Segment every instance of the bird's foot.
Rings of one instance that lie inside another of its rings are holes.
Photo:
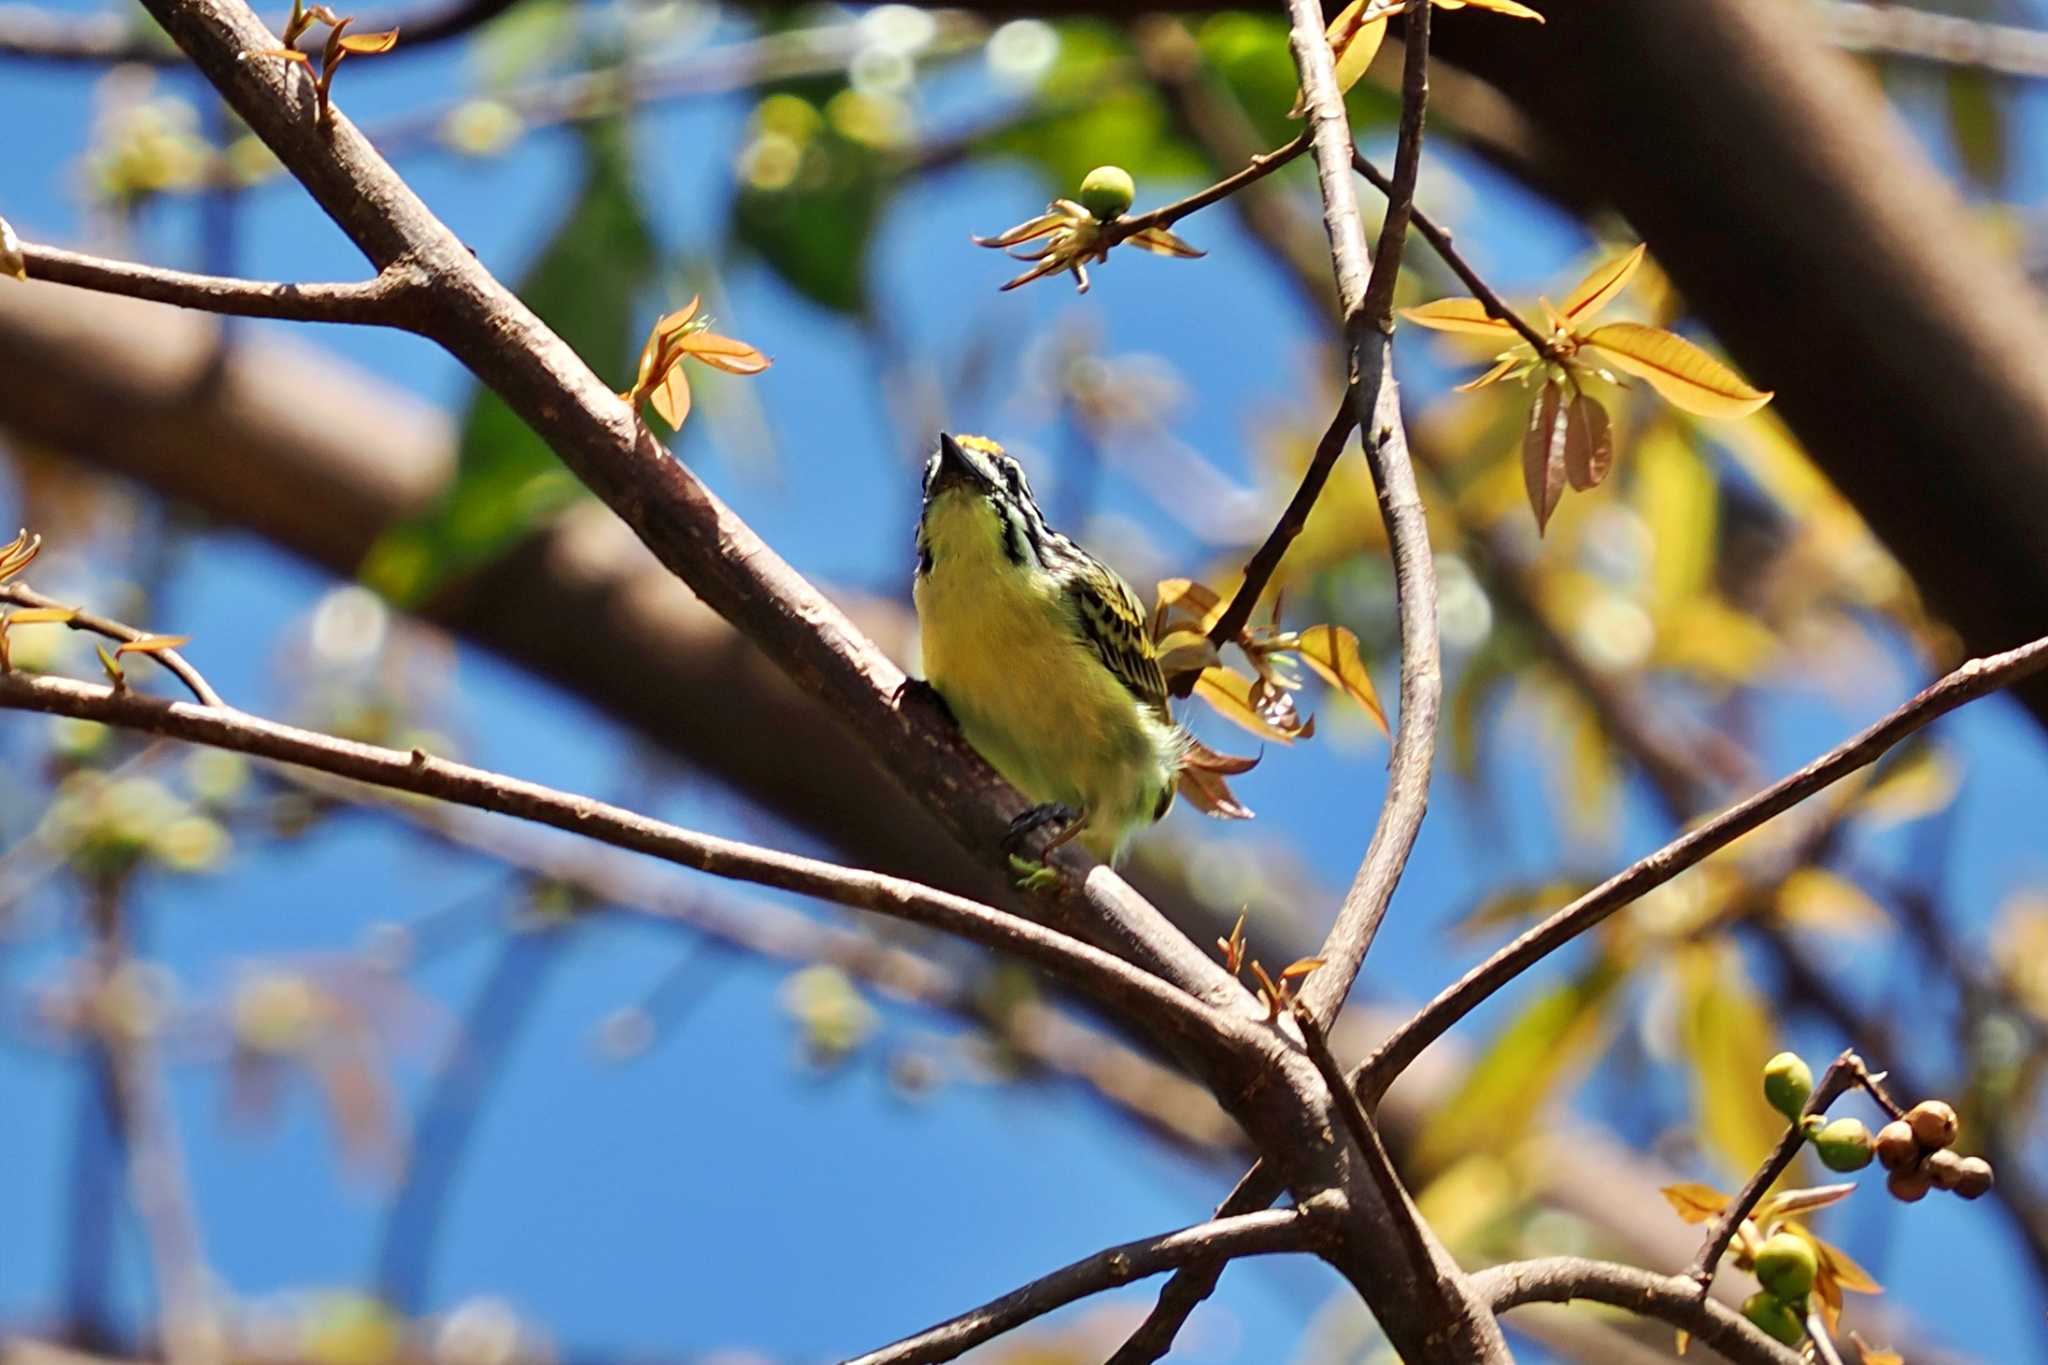
[[[895,693],[893,701],[899,708],[914,698],[937,709],[954,728],[959,728],[957,720],[943,696],[929,681],[919,678],[906,677]]]
[[[1049,858],[1052,853],[1080,832],[1086,823],[1086,814],[1062,803],[1048,802],[1031,807],[1012,820],[1001,842],[1001,846],[1018,878],[1019,889],[1044,894],[1058,889],[1062,875],[1043,861],[1022,857],[1019,851],[1033,834],[1048,827],[1056,827],[1057,831],[1044,847],[1043,857]]]
[[[1015,876],[1015,884],[1018,889],[1031,894],[1048,895],[1055,894],[1062,884],[1063,878],[1061,871],[1043,862],[1023,857],[1016,854],[1011,854],[1006,858]]]

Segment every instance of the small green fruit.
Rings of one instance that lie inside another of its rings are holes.
[[[1132,205],[1135,195],[1135,186],[1132,176],[1121,167],[1111,165],[1094,168],[1083,178],[1078,195],[1079,202],[1099,221],[1110,222],[1123,215]]]
[[[1869,1165],[1873,1156],[1873,1140],[1865,1124],[1857,1118],[1840,1118],[1827,1123],[1812,1139],[1820,1160],[1829,1169],[1840,1172],[1854,1172]]]
[[[1772,1057],[1764,1068],[1764,1093],[1771,1106],[1792,1121],[1797,1121],[1812,1092],[1813,1078],[1809,1067],[1798,1054],[1787,1051]]]
[[[1757,1253],[1754,1262],[1754,1273],[1764,1288],[1781,1301],[1796,1301],[1811,1291],[1818,1269],[1818,1260],[1812,1246],[1804,1239],[1792,1233],[1780,1232],[1767,1239]]]
[[[1742,1309],[1744,1316],[1768,1335],[1785,1345],[1797,1347],[1805,1340],[1806,1332],[1800,1315],[1793,1307],[1766,1291],[1759,1291],[1745,1300]]]

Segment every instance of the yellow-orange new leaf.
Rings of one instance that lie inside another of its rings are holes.
[[[1366,710],[1383,735],[1388,733],[1388,723],[1369,674],[1362,661],[1357,638],[1348,628],[1323,623],[1299,632],[1296,649],[1301,658],[1328,683],[1344,691]]]
[[[1598,313],[1622,291],[1641,264],[1646,254],[1646,243],[1639,243],[1633,250],[1593,268],[1568,294],[1559,310],[1564,320],[1571,322],[1584,320]]]
[[[1498,338],[1516,335],[1512,325],[1487,313],[1485,305],[1475,298],[1456,297],[1437,300],[1416,307],[1399,309],[1401,316],[1419,325],[1436,330]]]
[[[1225,718],[1254,734],[1284,744],[1292,744],[1295,735],[1271,723],[1254,703],[1251,695],[1255,680],[1226,667],[1218,666],[1206,669],[1198,676],[1193,691]]]
[[[400,31],[395,28],[387,31],[345,35],[338,40],[340,49],[349,53],[364,55],[376,55],[388,52],[396,45]]]
[[[1685,1222],[1695,1224],[1706,1222],[1721,1212],[1729,1203],[1729,1197],[1712,1188],[1698,1183],[1681,1183],[1661,1188],[1660,1192]]]
[[[1584,335],[1581,344],[1595,350],[1620,369],[1646,380],[1667,402],[1694,415],[1712,417],[1742,417],[1759,410],[1774,394],[1753,388],[1728,367],[1687,340],[1663,329],[1634,323],[1610,323]]]
[[[1510,17],[1534,21],[1540,24],[1545,22],[1544,16],[1535,10],[1510,0],[1434,0],[1437,8],[1453,10],[1469,6]]]

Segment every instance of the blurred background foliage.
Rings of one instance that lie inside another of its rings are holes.
[[[819,1360],[910,1330],[1097,1245],[1195,1219],[1235,1162],[1227,1129],[1203,1095],[1026,973],[909,931],[687,882],[553,840],[75,724],[0,720],[0,1320],[10,1361],[65,1351],[476,1365],[516,1359]],[[999,298],[1002,266],[967,243],[1027,216],[1105,162],[1133,173],[1140,210],[1288,141],[1295,77],[1274,13],[997,20],[901,5],[739,10],[684,1],[522,0],[459,41],[350,64],[336,98],[444,216],[607,381],[625,386],[648,323],[690,297],[778,361],[769,377],[705,376],[675,451],[913,662],[908,538],[921,452],[940,426],[1000,434],[1030,465],[1050,514],[1140,584],[1185,575],[1227,591],[1312,451],[1340,375],[1313,181],[1304,164],[1175,229],[1210,253],[1196,263],[1118,255],[1077,300],[1063,276]],[[860,808],[893,802],[659,578],[508,408],[412,339],[228,324],[153,340],[162,317],[44,298],[95,356],[117,336],[283,388],[285,416],[262,428],[230,403],[216,456],[287,493],[237,506],[183,486],[148,422],[113,436],[125,457],[55,439],[0,400],[8,521],[50,539],[33,579],[45,591],[197,640],[188,652],[231,698],[347,735],[460,755],[707,826],[922,871],[971,875],[914,829],[882,847]],[[1886,1285],[1881,1308],[1851,1304],[1872,1339],[1911,1342],[1910,1359],[2019,1359],[2042,1351],[2048,1168],[2041,1155],[2048,909],[2039,832],[2041,734],[2002,700],[1947,724],[1619,915],[1438,1048],[1393,1100],[1404,1167],[1436,1226],[1472,1262],[1573,1249],[1681,1257],[1692,1236],[1653,1194],[1696,1178],[1730,1190],[1782,1128],[1755,1085],[1769,1054],[1859,1045],[1907,1096],[1950,1097],[2000,1193],[1986,1204],[1907,1209],[1869,1189],[1818,1224]],[[1845,735],[1962,655],[1958,639],[1771,410],[1740,423],[1693,420],[1641,389],[1603,392],[1616,426],[1616,474],[1602,489],[1567,497],[1539,540],[1517,459],[1528,394],[1510,385],[1460,395],[1471,347],[1403,330],[1398,361],[1442,582],[1448,666],[1436,820],[1368,973],[1353,1053],[1477,955],[1688,823]],[[301,278],[358,273],[269,157],[186,74],[144,66],[7,66],[0,204],[24,234],[216,272]],[[1313,947],[1376,807],[1384,741],[1357,710],[1309,683],[1320,730],[1237,781],[1261,820],[1245,828],[1185,813],[1140,844],[1145,886],[1205,939],[1248,910],[1248,935],[1270,962]],[[1824,5],[1821,16],[1969,198],[1993,249],[2039,261],[2041,75],[1929,49],[1900,54],[1860,6]],[[1550,196],[1468,124],[1494,109],[1446,73],[1418,199],[1517,301],[1552,295],[1634,234],[1613,216]],[[1386,696],[1398,665],[1384,535],[1360,461],[1347,459],[1284,565],[1279,619],[1356,630]],[[1335,1361],[1374,1358],[1372,1337],[1312,1267],[1235,1270],[1197,1324],[1189,1359]],[[1601,1317],[1530,1315],[1529,1359],[1663,1358],[1669,1334]],[[992,1361],[1098,1360],[1147,1300],[1125,1297],[1059,1317],[987,1355]],[[1653,258],[1618,310],[1710,344]],[[1349,98],[1360,141],[1385,158],[1397,45]],[[23,628],[15,666],[91,675],[81,641],[55,628]],[[1465,292],[1418,241],[1401,284],[1403,304]],[[1966,5],[1962,20],[2048,26],[2036,4]]]

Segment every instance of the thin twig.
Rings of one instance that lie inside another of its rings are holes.
[[[1411,203],[1409,222],[1482,305],[1489,316],[1508,323],[1542,356],[1554,354],[1551,342],[1501,299],[1453,246],[1452,234]],[[1354,149],[1353,168],[1376,188],[1389,197],[1390,210],[1397,187],[1362,152]]]
[[[1555,950],[1711,854],[1836,781],[1873,762],[1888,749],[1951,710],[2048,667],[2048,637],[2011,651],[1965,663],[1865,730],[1771,786],[1700,825],[1622,871],[1507,944],[1426,1005],[1371,1056],[1358,1073],[1359,1092],[1369,1106],[1376,1103],[1387,1087],[1425,1048],[1486,999]]]
[[[1154,1307],[1145,1320],[1118,1349],[1105,1365],[1153,1365],[1168,1354],[1179,1331],[1197,1306],[1211,1295],[1227,1263],[1220,1259],[1195,1260],[1177,1270],[1161,1290]],[[1270,1206],[1284,1191],[1284,1184],[1262,1161],[1254,1163],[1215,1211],[1217,1220],[1253,1214]]]
[[[1401,667],[1399,712],[1380,815],[1364,856],[1319,953],[1326,965],[1308,979],[1302,998],[1325,1026],[1335,1018],[1363,963],[1404,869],[1425,813],[1438,726],[1441,680],[1434,563],[1391,368],[1392,276],[1398,269],[1405,230],[1383,233],[1377,262],[1366,254],[1351,163],[1353,141],[1335,77],[1330,48],[1320,29],[1309,31],[1321,10],[1312,0],[1289,0],[1294,23],[1290,36],[1313,134],[1332,262],[1345,308],[1344,333],[1350,353],[1353,402],[1389,539],[1398,611]],[[1411,200],[1427,94],[1429,5],[1409,12],[1397,184]],[[1389,223],[1404,214],[1406,205],[1389,205]]]
[[[1226,1017],[1109,953],[1000,910],[908,881],[689,831],[618,807],[427,754],[381,748],[270,721],[229,707],[172,702],[94,684],[14,673],[0,676],[0,706],[71,716],[217,747],[541,823],[719,876],[772,886],[926,925],[1033,961],[1180,1038],[1206,1040],[1210,1046],[1239,1036]]]
[[[1743,1317],[1715,1299],[1700,1296],[1696,1285],[1685,1277],[1661,1275],[1635,1267],[1574,1256],[1559,1256],[1503,1264],[1476,1272],[1471,1278],[1475,1289],[1498,1313],[1531,1303],[1568,1303],[1578,1300],[1607,1304],[1681,1328],[1737,1365],[1800,1365],[1801,1355],[1773,1341]]]
[[[131,643],[149,638],[152,633],[106,617],[76,609],[29,588],[24,582],[0,584],[0,600],[25,607],[72,612],[65,624],[70,629],[83,631],[120,642]],[[152,657],[183,684],[202,705],[224,706],[225,702],[200,672],[173,649],[150,650]]]
[[[135,24],[128,16],[111,13],[76,15],[55,13],[26,4],[0,4],[0,56],[69,63],[178,65],[183,55],[164,41],[162,35]],[[508,9],[516,0],[456,0],[452,3],[413,18],[383,14],[358,27],[364,31],[401,28],[406,41],[394,51],[410,53],[468,33]]]
[[[1794,1120],[1733,1201],[1715,1216],[1703,1244],[1685,1273],[1703,1295],[1710,1288],[1718,1263],[1741,1225],[1773,1183],[1795,1159],[1807,1139],[1799,1120]],[[1845,1051],[1832,1062],[1815,1085],[1800,1116],[1823,1115],[1836,1098],[1858,1085],[1858,1076],[1868,1074],[1862,1060],[1854,1051]]]
[[[1152,227],[1169,227],[1188,215],[1225,199],[1243,188],[1260,180],[1294,160],[1311,146],[1311,133],[1306,131],[1274,150],[1253,157],[1244,168],[1185,198],[1140,214],[1121,218],[1111,225],[1105,241],[1118,242]]]
[[[1247,563],[1242,582],[1209,633],[1210,642],[1218,648],[1236,639],[1246,625],[1294,539],[1301,533],[1357,423],[1353,394],[1347,392],[1316,448],[1293,497],[1263,543]],[[1191,690],[1195,676],[1191,674],[1176,683]]]
[[[421,281],[414,273],[396,265],[367,281],[344,283],[271,283],[197,274],[111,260],[25,241],[20,248],[29,278],[222,314],[294,321],[407,327],[412,305],[421,294]]]
[[[852,1359],[847,1365],[924,1365],[951,1360],[975,1346],[1081,1298],[1197,1260],[1305,1251],[1318,1239],[1320,1218],[1309,1209],[1288,1209],[1215,1220],[1175,1232],[1112,1247],[1071,1264],[969,1312],[882,1349]]]

